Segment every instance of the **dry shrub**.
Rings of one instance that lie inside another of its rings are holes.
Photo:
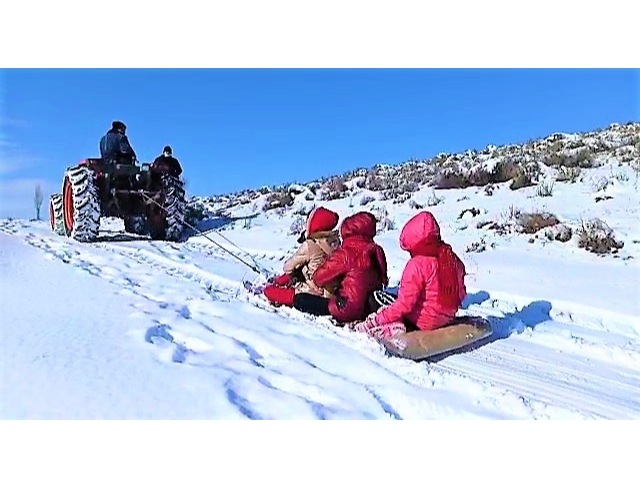
[[[594,166],[594,159],[592,154],[588,150],[584,150],[580,152],[575,156],[575,163],[578,167],[585,168],[590,168]]]
[[[573,153],[565,153],[561,152],[549,155],[544,158],[544,164],[548,166],[556,166],[589,168],[594,166],[594,158],[590,149],[586,148],[582,148],[580,151]],[[576,146],[574,148],[583,147],[581,146]]]
[[[510,205],[508,209],[502,213],[502,216],[503,220],[509,221],[513,221],[518,219],[518,218],[522,213],[522,211],[514,205]]]
[[[532,179],[531,175],[526,172],[521,170],[514,178],[509,186],[511,190],[517,190],[525,187],[532,186],[535,184]]]
[[[533,234],[544,228],[556,225],[561,222],[556,216],[547,212],[536,212],[532,213],[526,213],[520,214],[517,218],[518,224],[519,222],[521,232],[527,234]]]
[[[473,218],[479,215],[480,215],[481,211],[474,207],[473,208],[469,208],[465,209],[459,214],[458,219],[458,220],[462,219],[467,212],[469,212]]]
[[[560,182],[564,182],[567,181],[571,183],[575,183],[580,175],[581,171],[580,167],[568,167],[562,166],[558,168],[558,174],[556,180]]]
[[[543,181],[538,184],[538,185],[536,189],[536,195],[539,197],[548,197],[552,196],[553,193],[554,183],[553,181]]]
[[[268,197],[265,204],[263,207],[263,211],[267,211],[279,208],[283,208],[293,205],[294,200],[290,193],[283,191],[271,193]]]
[[[492,173],[483,168],[480,168],[470,173],[468,177],[469,182],[471,186],[484,186],[492,182],[493,182]]]
[[[437,189],[462,189],[471,186],[469,179],[465,175],[458,172],[447,172],[449,173],[444,173],[438,176],[436,180],[435,187]]]
[[[336,177],[331,179],[323,186],[322,191],[322,200],[332,200],[339,199],[345,197],[348,188],[345,183],[343,177]]]
[[[486,220],[488,221],[480,221],[476,224],[476,228],[481,229],[490,225],[495,225],[496,223],[490,220]]]
[[[512,179],[518,175],[521,171],[521,170],[516,163],[509,159],[507,159],[497,163],[494,168],[491,174],[492,176],[492,183],[500,183],[508,181]]]
[[[363,187],[371,191],[379,191],[387,189],[388,185],[381,177],[374,173],[370,173],[366,175],[364,182]]]
[[[487,246],[486,242],[484,238],[482,238],[478,241],[473,242],[466,247],[465,252],[468,253],[480,253],[486,251]]]
[[[404,203],[410,199],[411,198],[411,194],[407,193],[403,193],[398,195],[393,198],[393,202],[396,204],[400,204]]]
[[[608,195],[603,195],[605,196],[597,196],[595,199],[596,204],[597,202],[609,200],[614,198],[613,197]]]

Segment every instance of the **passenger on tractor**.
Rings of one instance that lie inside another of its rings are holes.
[[[119,121],[113,121],[111,129],[100,139],[100,150],[102,159],[108,163],[134,164],[137,159],[135,152],[131,146],[127,137],[125,134],[126,130],[125,124]]]
[[[163,149],[163,153],[154,160],[153,166],[157,168],[161,168],[166,167],[168,171],[171,175],[175,177],[179,177],[182,172],[181,166],[179,162],[173,155],[171,147],[167,145]]]

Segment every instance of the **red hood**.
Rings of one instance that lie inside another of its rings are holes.
[[[350,237],[359,236],[371,240],[376,236],[376,220],[374,215],[368,212],[359,212],[346,218],[341,225],[340,230],[340,235],[343,240]]]

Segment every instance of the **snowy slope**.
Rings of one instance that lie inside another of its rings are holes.
[[[479,187],[445,190],[419,189],[411,199],[423,204],[440,219],[444,239],[452,244],[467,266],[468,297],[461,313],[487,316],[495,327],[494,337],[477,347],[430,362],[415,363],[385,356],[380,347],[366,337],[334,327],[328,318],[311,318],[295,310],[269,307],[262,297],[248,295],[241,286],[242,279],[256,279],[256,274],[202,235],[191,236],[183,243],[156,242],[124,233],[120,220],[103,219],[100,242],[85,244],[52,234],[47,223],[0,219],[0,256],[3,360],[0,369],[0,418],[101,418],[454,419],[640,419],[640,202],[637,175],[630,166],[613,163],[586,170],[582,182],[556,182],[552,197],[536,197],[536,186],[513,191],[499,184],[490,197]],[[385,207],[396,227],[381,231],[376,240],[384,246],[390,265],[391,286],[397,285],[407,256],[397,246],[401,227],[417,210],[407,202],[376,201],[365,206],[353,198],[309,202],[302,191],[288,210],[257,211],[263,200],[232,206],[225,217],[202,222],[207,238],[277,273],[296,244],[290,228],[304,205],[325,205],[345,216],[361,210]],[[575,237],[566,243],[546,238],[544,234],[500,233],[479,222],[488,221],[508,223],[515,211],[549,211],[574,228],[588,218],[601,217],[625,244],[616,254],[597,255],[577,246]],[[484,242],[486,251],[467,252],[474,242]],[[481,212],[476,216],[461,212],[471,207]],[[435,197],[441,200],[436,206],[427,206]],[[610,181],[602,190],[600,178]],[[611,196],[596,203],[595,196]],[[232,218],[258,213],[249,219]]]

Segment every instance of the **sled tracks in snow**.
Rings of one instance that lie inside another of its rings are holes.
[[[156,279],[165,276],[178,281],[172,285],[178,290],[181,283],[190,283],[198,298],[231,301],[238,299],[305,326],[323,329],[322,335],[332,336],[350,348],[414,385],[426,388],[461,383],[475,389],[482,388],[496,405],[496,409],[506,411],[518,407],[524,412],[520,416],[538,418],[587,418],[640,419],[640,340],[618,331],[628,331],[617,317],[605,310],[590,323],[581,324],[579,317],[583,310],[578,305],[572,319],[563,320],[561,313],[552,316],[542,311],[537,319],[531,319],[531,305],[526,316],[522,304],[517,305],[505,298],[469,306],[468,313],[485,317],[491,321],[496,334],[482,344],[429,361],[416,362],[385,356],[381,346],[361,335],[333,326],[328,319],[310,318],[294,310],[272,308],[258,296],[249,296],[243,291],[238,295],[240,283],[201,270],[177,253],[173,257],[166,242],[149,249],[112,243],[94,243],[89,247],[66,240],[40,236],[30,232],[28,227],[4,225],[0,230],[18,237],[56,258],[113,283],[141,297],[159,302],[145,290],[142,269],[147,269],[146,278]],[[179,343],[162,328],[151,327],[146,338],[150,342],[161,340]],[[396,417],[393,398],[374,390],[392,417]],[[177,363],[184,362],[188,348],[176,346],[172,360]],[[268,363],[260,361],[260,367],[269,367]]]
[[[589,418],[640,419],[640,375],[628,368],[578,355],[564,353],[560,350],[552,351],[534,341],[517,344],[515,339],[497,341],[467,353],[450,356],[447,360],[429,365],[432,369],[469,378],[475,382],[503,388],[519,395],[519,399],[525,404],[539,409],[542,404],[561,406],[565,409]],[[549,363],[550,354],[557,356],[553,363]],[[537,401],[539,405],[533,406],[533,401]]]

